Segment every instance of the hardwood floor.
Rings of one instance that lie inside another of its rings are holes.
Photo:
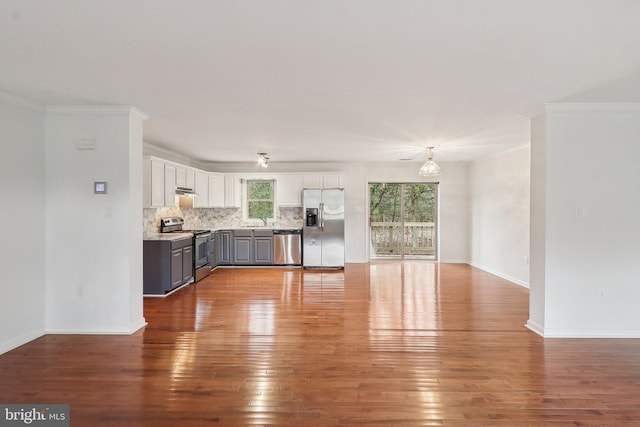
[[[625,426],[640,425],[640,340],[608,339],[543,339],[523,327],[528,317],[528,290],[466,265],[408,261],[403,263],[351,264],[343,271],[308,271],[297,269],[217,269],[211,276],[164,299],[145,299],[145,316],[150,325],[132,336],[46,336],[0,356],[0,403],[70,403],[72,426],[227,426],[260,425],[293,426]]]

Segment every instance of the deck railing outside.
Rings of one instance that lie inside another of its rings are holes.
[[[435,246],[436,242],[435,223],[431,222],[405,222],[403,228],[399,222],[372,222],[370,226],[371,232],[372,258],[378,257],[397,256],[401,254],[401,239],[404,239],[405,250],[405,255],[426,256],[435,256]]]

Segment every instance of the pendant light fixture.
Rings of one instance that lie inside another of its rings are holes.
[[[257,164],[262,167],[265,168],[267,168],[269,163],[269,158],[267,155],[267,153],[263,153],[259,152],[258,154],[257,152],[258,157]]]
[[[440,167],[433,159],[434,156],[432,151],[434,147],[426,147],[429,151],[428,158],[419,170],[419,175],[426,177],[434,177],[440,175],[442,172]]]

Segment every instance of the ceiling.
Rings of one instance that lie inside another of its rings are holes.
[[[152,116],[145,124],[144,141],[202,162],[252,162],[260,150],[269,153],[272,162],[395,161],[400,159],[425,160],[425,146],[434,145],[437,160],[450,161],[467,160],[525,144],[530,140],[527,113],[547,102],[640,101],[640,0],[536,0],[325,0],[321,1],[289,0],[108,0],[3,0],[0,4],[0,90],[46,105],[131,105]]]

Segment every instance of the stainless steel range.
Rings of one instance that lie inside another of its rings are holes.
[[[161,225],[160,229],[161,233],[170,233],[174,232],[187,233],[193,233],[194,263],[194,280],[197,282],[210,274],[212,269],[211,265],[211,261],[209,257],[209,245],[211,234],[211,230],[195,230],[183,229],[184,223],[184,219],[179,217],[171,217],[161,219]]]

